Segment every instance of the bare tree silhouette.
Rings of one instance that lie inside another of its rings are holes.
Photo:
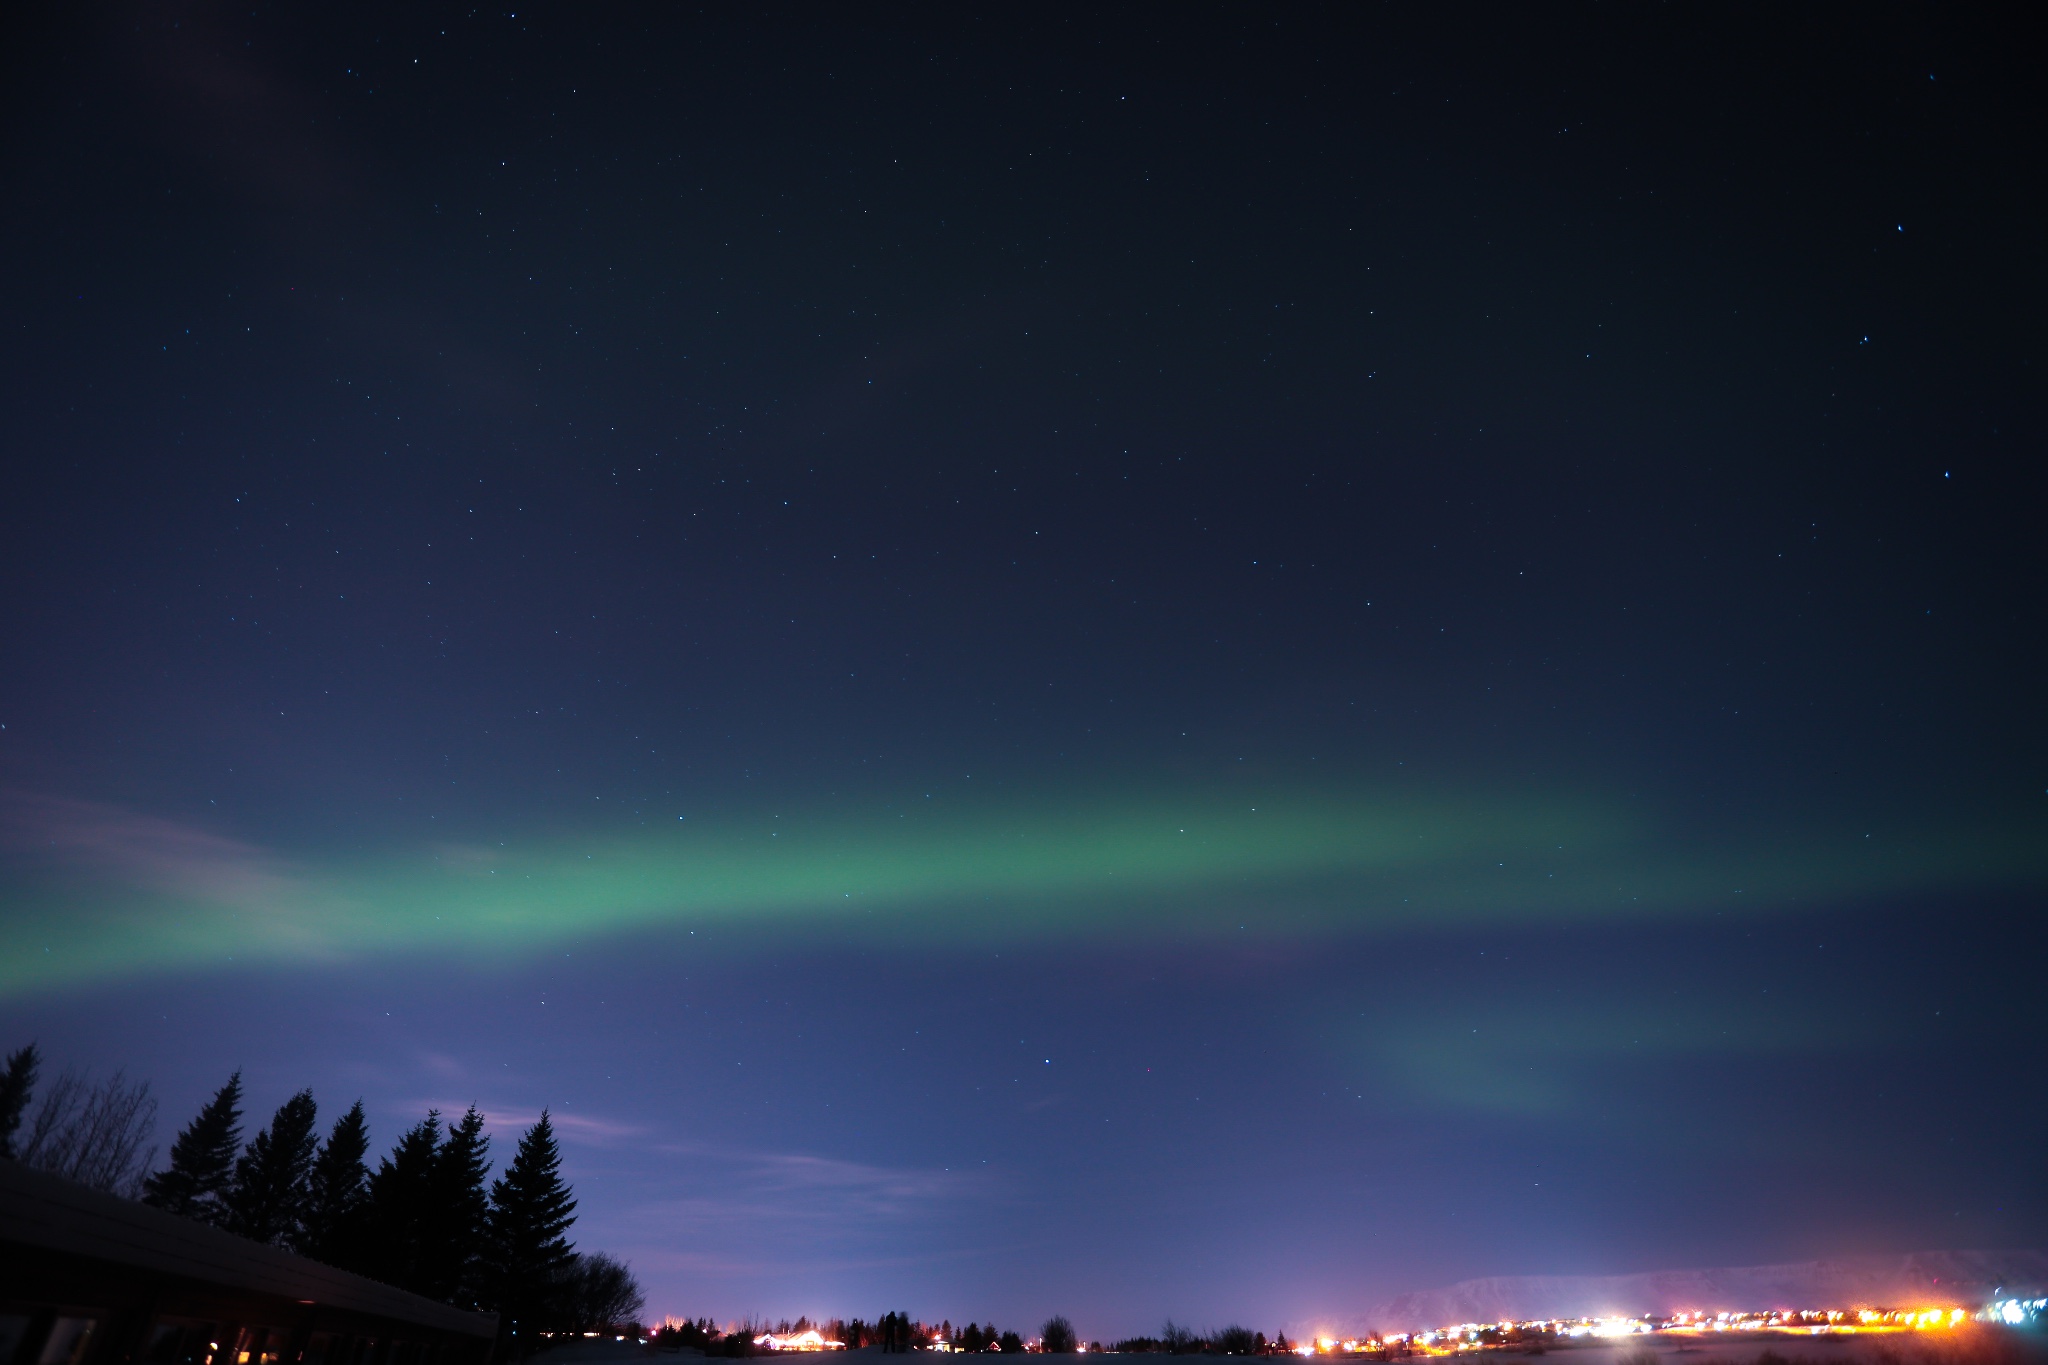
[[[157,1149],[149,1143],[154,1127],[157,1106],[146,1082],[129,1083],[119,1069],[99,1084],[68,1068],[51,1083],[37,1107],[18,1157],[25,1165],[52,1172],[91,1188],[135,1198]]]
[[[585,1331],[611,1328],[635,1320],[644,1307],[644,1296],[627,1263],[601,1252],[574,1256],[568,1272],[571,1282],[571,1315],[573,1329]]]
[[[1077,1346],[1076,1334],[1070,1321],[1062,1315],[1055,1315],[1045,1322],[1041,1330],[1041,1348],[1044,1353],[1061,1354],[1073,1354]]]

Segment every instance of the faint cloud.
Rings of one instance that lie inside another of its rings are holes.
[[[650,1130],[644,1125],[631,1124],[570,1112],[551,1112],[549,1116],[552,1124],[563,1136],[565,1140],[600,1145],[610,1145],[645,1135]],[[538,1121],[539,1114],[534,1114],[530,1119],[520,1118],[527,1126]]]
[[[169,894],[256,909],[305,898],[305,884],[285,865],[257,847],[192,826],[102,803],[15,791],[0,794],[0,845],[13,860]]]
[[[309,89],[253,54],[216,12],[198,6],[181,13],[177,23],[169,24],[140,7],[125,50],[138,85],[149,97],[151,135],[184,152],[258,205],[294,212],[310,229],[344,207],[360,206],[367,198],[366,179],[333,134],[322,103]]]
[[[796,1154],[760,1154],[751,1158],[762,1179],[761,1188],[782,1191],[827,1192],[843,1198],[855,1199],[879,1211],[940,1197],[960,1183],[949,1173],[872,1166],[843,1160]]]
[[[801,1264],[806,1271],[904,1270],[939,1265],[957,1265],[963,1257],[987,1253],[949,1248],[939,1252],[884,1254],[849,1251],[820,1256],[815,1242],[799,1247],[768,1247],[756,1254],[735,1254],[728,1245],[679,1247],[672,1244],[635,1246],[630,1260],[637,1270],[665,1272],[676,1275],[717,1276],[765,1275],[778,1278],[789,1275],[793,1265]]]
[[[1004,1183],[984,1173],[880,1165],[805,1153],[741,1150],[711,1145],[669,1144],[657,1149],[670,1156],[670,1178],[606,1217],[606,1244],[630,1256],[635,1266],[664,1280],[751,1282],[766,1277],[780,1284],[811,1279],[833,1283],[875,1272],[890,1280],[959,1265],[963,1259],[1000,1254],[990,1217],[1005,1193]]]
[[[381,288],[336,273],[336,265],[359,257],[368,241],[396,250],[392,220],[405,209],[380,189],[394,172],[370,141],[348,133],[352,120],[336,117],[335,93],[245,40],[231,10],[182,6],[174,23],[154,6],[138,5],[121,50],[130,87],[142,96],[148,117],[139,121],[140,132],[219,184],[262,230],[259,236],[275,256],[274,270],[298,281],[291,298],[297,308],[315,310],[322,333],[347,333],[369,354],[397,357],[423,373],[481,396],[504,398],[526,389],[524,373],[495,346],[472,342],[455,309],[423,301],[423,289]]]
[[[820,1219],[896,1219],[927,1214],[941,1206],[987,1191],[988,1178],[955,1171],[880,1166],[809,1154],[749,1151],[694,1144],[666,1144],[653,1150],[687,1159],[700,1187],[645,1206],[652,1217],[682,1217],[694,1226],[760,1226],[764,1223],[812,1223]]]
[[[627,1145],[651,1132],[647,1126],[571,1112],[548,1110],[549,1121],[561,1140],[578,1145],[605,1147]],[[539,1121],[542,1111],[517,1105],[498,1106],[477,1102],[477,1108],[485,1116],[487,1130],[494,1136],[509,1135],[514,1138]],[[468,1108],[470,1101],[452,1104],[445,1101],[423,1100],[415,1102],[416,1106],[438,1108],[444,1113],[460,1113]]]

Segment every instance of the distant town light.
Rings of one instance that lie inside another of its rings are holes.
[[[755,1346],[772,1351],[787,1351],[810,1352],[846,1349],[843,1342],[827,1340],[816,1328],[802,1332],[785,1335],[763,1333],[754,1339]],[[943,1343],[939,1343],[939,1349],[946,1349]]]

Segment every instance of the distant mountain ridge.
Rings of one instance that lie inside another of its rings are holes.
[[[2010,1295],[2048,1292],[2048,1256],[2037,1250],[2002,1251],[1930,1251],[1890,1257],[1866,1257],[1757,1266],[1675,1270],[1611,1276],[1526,1276],[1473,1279],[1439,1289],[1404,1294],[1376,1307],[1363,1324],[1373,1330],[1410,1332],[1456,1323],[1748,1309],[1884,1306],[1979,1306],[2002,1286]]]

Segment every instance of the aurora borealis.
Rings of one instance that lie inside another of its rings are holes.
[[[149,1079],[164,1139],[237,1066],[257,1111],[308,1085],[326,1112],[362,1095],[379,1148],[429,1106],[483,1108],[500,1138],[547,1106],[563,1136],[587,1242],[631,1259],[658,1314],[1073,1319],[1085,1337],[1208,1325],[1357,1330],[1392,1295],[1485,1275],[1601,1274],[2048,1242],[2037,1089],[2048,821],[2040,471],[2041,99],[2031,42],[1984,15],[1200,10],[877,15],[376,7],[329,13],[144,5],[37,15],[6,54],[0,598],[0,1031],[64,1065]]]
[[[23,811],[21,851],[40,843],[58,852],[45,869],[70,871],[20,895],[8,919],[1,989],[18,997],[138,973],[218,967],[228,959],[303,964],[417,952],[515,954],[622,930],[666,926],[841,932],[964,944],[1057,938],[1206,937],[1231,929],[1292,938],[1446,928],[1780,912],[1905,891],[2004,891],[2039,879],[2044,857],[2022,830],[1923,831],[1903,850],[1840,830],[1832,840],[1685,849],[1641,817],[1584,800],[1509,805],[1293,791],[1281,795],[1213,792],[1102,804],[990,803],[993,808],[941,811],[927,801],[850,820],[774,811],[715,827],[545,844],[445,844],[305,869],[241,844],[180,837],[180,832],[73,805]]]

